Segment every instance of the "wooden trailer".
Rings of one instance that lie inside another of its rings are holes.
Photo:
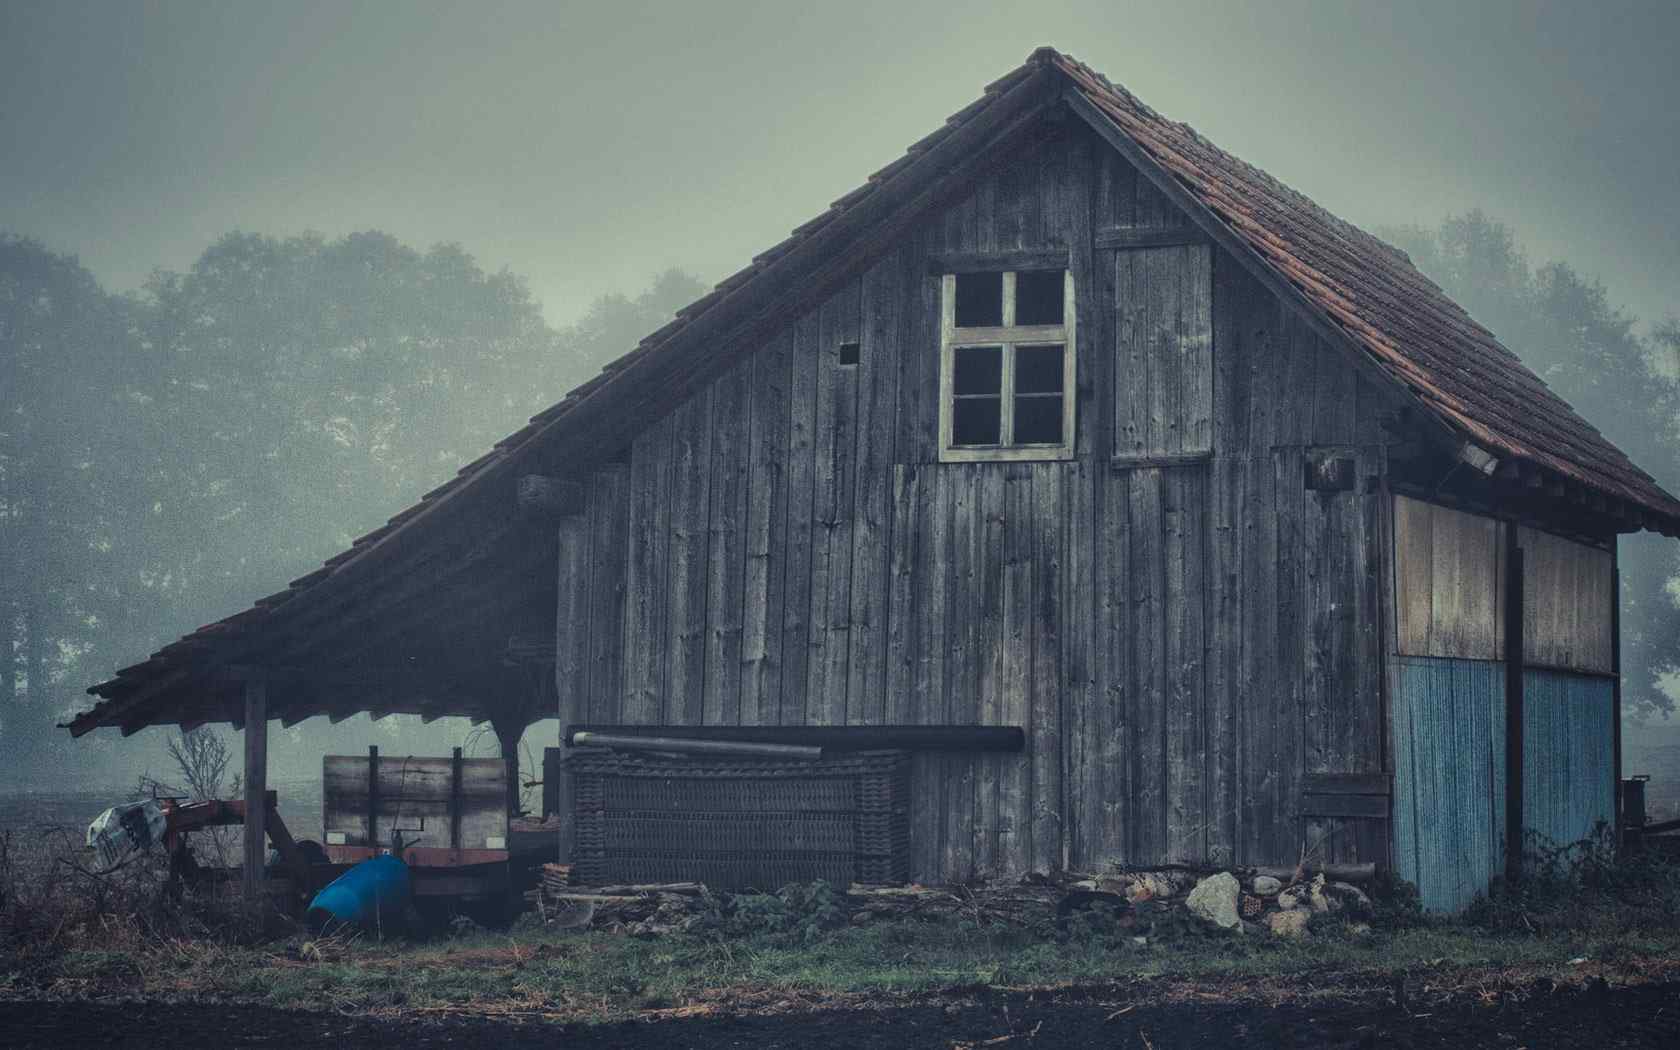
[[[617,727],[900,728],[911,757],[906,869],[912,878],[1173,861],[1292,866],[1306,851],[1325,861],[1387,864],[1419,884],[1430,907],[1456,908],[1519,858],[1525,831],[1569,839],[1614,816],[1617,743],[1616,535],[1643,529],[1680,535],[1680,506],[1395,250],[1156,112],[1075,59],[1043,48],[950,120],[413,508],[292,587],[93,688],[101,700],[72,730],[228,719],[248,727],[248,785],[261,790],[262,724],[351,709],[485,717],[506,741],[539,715]],[[914,744],[911,726],[1019,727],[1020,751],[932,750]]]

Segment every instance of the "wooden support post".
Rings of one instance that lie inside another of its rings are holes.
[[[263,676],[256,675],[246,679],[244,686],[244,798],[245,802],[242,883],[245,905],[254,913],[262,906],[264,897],[266,856],[267,682]]]
[[[507,812],[511,820],[518,815],[520,794],[519,779],[519,762],[518,747],[528,723],[523,718],[504,715],[491,719],[492,728],[497,737],[506,769]]]
[[[1520,879],[1522,872],[1524,794],[1524,697],[1523,693],[1524,641],[1524,552],[1518,545],[1519,530],[1515,523],[1506,523],[1507,569],[1505,624],[1506,702],[1505,715],[1506,785],[1505,839],[1507,880],[1514,882]]]
[[[456,746],[452,751],[450,821],[450,847],[457,850],[461,849],[461,830],[463,791],[463,749]]]
[[[1613,541],[1612,558],[1612,593],[1611,598],[1613,697],[1611,717],[1613,721],[1613,756],[1612,767],[1613,831],[1615,847],[1619,853],[1623,845],[1623,829],[1625,825],[1622,792],[1622,698],[1621,627],[1620,607],[1621,586],[1618,539]]]
[[[380,806],[379,789],[379,750],[377,746],[369,746],[367,806],[367,830],[366,845],[376,849],[380,846],[378,830],[378,815]]]

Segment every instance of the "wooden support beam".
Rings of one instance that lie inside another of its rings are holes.
[[[1069,252],[1065,249],[1051,251],[1012,250],[977,253],[939,253],[928,256],[927,273],[934,275],[976,273],[1002,271],[1035,271],[1065,269],[1069,267]]]
[[[522,517],[531,521],[552,522],[580,515],[585,511],[587,504],[585,488],[575,480],[532,474],[519,477],[516,488],[516,503]]]
[[[268,682],[260,676],[250,676],[244,682],[244,764],[243,779],[245,808],[242,883],[245,906],[255,915],[264,902],[266,850],[267,698]]]

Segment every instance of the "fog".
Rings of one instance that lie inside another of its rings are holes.
[[[1480,209],[1538,266],[1556,259],[1605,296],[1594,332],[1630,318],[1628,350],[1672,371],[1660,324],[1680,311],[1680,123],[1673,43],[1680,38],[1680,5],[1669,3],[1084,3],[791,5],[775,3],[24,3],[0,0],[0,231],[77,260],[103,289],[147,310],[211,309],[219,287],[191,276],[210,248],[323,274],[358,253],[414,251],[413,272],[456,274],[471,294],[529,290],[505,316],[481,380],[455,375],[448,403],[385,379],[355,408],[312,408],[322,425],[349,417],[359,429],[320,446],[300,445],[270,491],[234,502],[166,476],[213,456],[161,431],[119,499],[191,520],[233,522],[186,553],[188,527],[96,528],[50,557],[40,535],[23,559],[26,511],[44,499],[48,441],[59,441],[58,470],[84,474],[137,439],[117,425],[140,397],[161,405],[172,393],[137,382],[92,406],[73,366],[63,382],[0,390],[4,532],[0,658],[16,664],[0,682],[0,746],[15,758],[9,780],[60,768],[77,781],[122,784],[161,761],[156,730],[123,742],[107,731],[73,744],[39,715],[86,703],[81,690],[175,635],[271,593],[410,501],[621,351],[699,288],[731,273],[894,158],[1043,43],[1075,55],[1165,112],[1365,228],[1386,230],[1418,257],[1486,248],[1483,234],[1440,231],[1442,220]],[[1674,599],[1660,596],[1673,551],[1641,540],[1656,584],[1643,603],[1645,691],[1672,669]],[[333,747],[448,747],[462,726],[340,725]],[[1498,332],[1521,327],[1540,286],[1520,301],[1448,286]],[[273,755],[276,778],[318,773],[320,739],[305,733]],[[1672,413],[1637,460],[1671,487],[1678,483]],[[60,611],[45,653],[27,654],[26,606],[50,592]],[[103,593],[113,548],[149,581],[124,590],[120,631]],[[1576,351],[1563,344],[1512,348],[1549,368]],[[279,360],[250,389],[277,389],[289,380]],[[1617,441],[1615,410],[1581,407]],[[53,428],[104,441],[68,450]],[[227,244],[232,230],[275,239]],[[252,448],[229,439],[229,463]],[[20,748],[61,756],[23,762]],[[390,242],[344,238],[376,229]],[[98,499],[114,521],[112,485]],[[108,331],[134,327],[113,313]]]

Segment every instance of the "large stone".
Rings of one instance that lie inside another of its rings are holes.
[[[1329,882],[1325,888],[1325,895],[1340,902],[1345,908],[1358,915],[1370,915],[1372,908],[1371,900],[1360,888],[1344,882]]]
[[[1274,877],[1265,875],[1259,875],[1254,878],[1252,884],[1252,892],[1256,895],[1262,897],[1269,897],[1277,895],[1282,890],[1282,881]]]
[[[1222,928],[1230,929],[1239,926],[1238,900],[1240,885],[1237,879],[1228,872],[1221,872],[1202,879],[1191,891],[1186,901],[1186,906],[1191,913]]]
[[[1305,936],[1309,926],[1311,915],[1309,911],[1301,909],[1273,912],[1268,914],[1266,920],[1271,932],[1280,938],[1297,939]]]

